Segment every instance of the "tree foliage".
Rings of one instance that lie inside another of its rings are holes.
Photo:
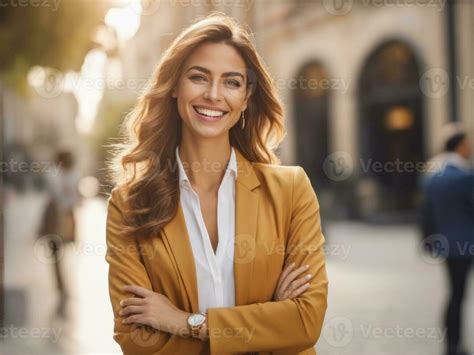
[[[74,70],[79,71],[86,53],[99,44],[94,41],[94,34],[99,25],[103,25],[104,17],[107,10],[114,4],[114,0],[15,0],[17,1],[4,2],[0,8],[0,78],[6,85],[20,90],[25,87],[28,72],[30,68],[37,65],[56,69],[62,71]]]

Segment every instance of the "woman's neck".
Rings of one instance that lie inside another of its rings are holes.
[[[218,144],[214,141],[190,142],[182,140],[179,147],[179,155],[187,176],[194,190],[205,192],[217,192],[226,170],[230,157],[232,148],[229,141]]]

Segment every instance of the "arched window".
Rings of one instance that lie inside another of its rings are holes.
[[[294,114],[296,133],[296,145],[297,163],[304,168],[314,186],[318,188],[324,188],[329,182],[323,170],[323,166],[324,160],[328,154],[328,99],[330,82],[325,68],[319,62],[312,62],[303,66],[298,73],[295,81],[295,85],[293,89],[294,101]]]
[[[420,76],[419,65],[415,54],[408,45],[400,41],[394,40],[385,43],[374,50],[365,63],[359,80],[358,93],[360,128],[360,157],[363,161],[363,174],[372,176],[377,185],[381,195],[379,199],[382,211],[396,211],[409,210],[414,207],[417,188],[417,178],[416,163],[424,160],[423,143],[423,126],[422,95],[419,84]]]

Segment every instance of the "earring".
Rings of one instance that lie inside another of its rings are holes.
[[[245,116],[244,111],[242,111],[241,116],[242,120],[241,127],[243,130],[245,127]]]

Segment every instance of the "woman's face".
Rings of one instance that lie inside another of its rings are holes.
[[[183,122],[183,136],[188,135],[211,138],[227,135],[229,130],[239,121],[241,114],[247,107],[247,91],[246,64],[234,47],[223,43],[204,43],[196,48],[184,64],[183,69],[177,87],[171,95],[177,99],[178,110]]]

